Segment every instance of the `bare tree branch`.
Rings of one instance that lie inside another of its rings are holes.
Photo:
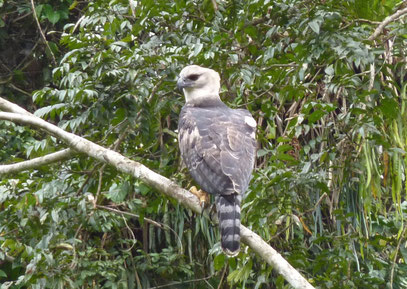
[[[71,133],[65,131],[60,128],[32,115],[28,115],[19,113],[0,112],[0,120],[6,120],[42,129],[62,140],[71,148],[87,155],[102,162],[112,165],[119,171],[134,176],[164,194],[168,196],[176,199],[186,207],[197,213],[201,213],[201,208],[198,199],[190,192],[180,187],[172,181],[160,175],[141,164],[123,156],[116,152],[105,148],[90,141]],[[295,288],[302,289],[310,289],[315,288],[276,251],[264,241],[261,237],[241,224],[241,240],[257,253],[280,274]],[[2,101],[0,97],[0,108]]]
[[[1,98],[0,99],[0,110],[8,112],[20,113],[22,114],[31,115],[33,115],[21,107],[5,99]]]
[[[35,168],[52,163],[68,159],[77,153],[71,149],[65,149],[60,151],[30,160],[17,163],[13,164],[0,165],[0,174],[14,173],[26,170]]]
[[[14,173],[38,167],[52,163],[68,159],[72,157],[72,156],[77,153],[73,150],[68,148],[64,150],[30,160],[14,164],[0,165],[0,174]],[[2,98],[0,98],[0,110],[32,116],[34,115],[17,105]]]
[[[397,19],[404,14],[406,14],[407,12],[407,8],[406,8],[399,10],[395,13],[385,18],[378,26],[375,30],[373,34],[367,39],[371,41],[373,40],[381,34],[385,26],[386,26],[393,21]]]

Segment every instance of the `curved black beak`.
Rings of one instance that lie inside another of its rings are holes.
[[[179,77],[177,81],[177,88],[182,91],[185,86],[186,88],[186,84],[184,78],[180,77]]]

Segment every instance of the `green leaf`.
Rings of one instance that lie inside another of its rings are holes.
[[[198,55],[201,51],[203,47],[203,44],[201,43],[196,43],[194,46],[194,50],[192,56],[194,57]]]
[[[126,181],[122,182],[124,183],[117,185],[119,184],[114,183],[109,189],[108,194],[107,192],[107,197],[116,203],[120,203],[123,202],[130,191],[131,187],[129,183]]]
[[[59,15],[58,11],[54,11],[51,5],[47,4],[43,6],[43,12],[45,16],[52,24],[56,24],[59,20],[60,18],[60,13]]]
[[[247,280],[251,272],[253,264],[251,259],[242,267],[243,268],[237,269],[229,273],[227,280],[232,283],[237,283],[244,280]]]
[[[330,65],[325,68],[325,73],[328,75],[334,75],[334,69],[332,65]]]
[[[315,110],[315,111],[311,113],[311,114],[308,118],[309,123],[312,124],[321,119],[325,114],[326,113],[322,110]]]
[[[224,254],[221,254],[217,255],[214,259],[214,269],[218,271],[222,269],[224,267],[225,263],[225,256]]]
[[[277,151],[281,153],[289,151],[293,149],[293,147],[291,145],[287,144],[281,144],[283,145],[279,145],[277,149]]]
[[[264,149],[259,149],[257,152],[257,157],[261,157],[264,156],[270,152]]]
[[[125,109],[124,108],[120,108],[116,111],[115,116],[112,121],[112,124],[115,125],[116,125],[123,121],[126,116],[125,111]]]
[[[309,21],[308,26],[317,34],[321,33],[320,32],[320,21],[314,20],[310,22]]]
[[[390,119],[396,119],[399,114],[399,106],[397,102],[392,98],[386,98],[382,100],[379,106],[379,108],[386,117]]]

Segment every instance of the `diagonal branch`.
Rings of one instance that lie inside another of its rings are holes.
[[[371,41],[373,40],[381,34],[385,26],[386,26],[393,21],[397,19],[404,14],[407,14],[407,6],[406,8],[399,10],[395,13],[385,18],[378,26],[375,30],[373,34],[367,39]]]
[[[105,148],[77,135],[70,133],[35,116],[16,113],[4,112],[0,112],[0,120],[6,120],[25,125],[32,126],[44,130],[62,140],[72,149],[105,163],[114,166],[117,170],[135,177],[164,194],[179,201],[184,206],[197,213],[202,213],[198,199],[193,194],[178,186],[177,184],[153,171],[141,164],[123,156],[116,152]],[[292,285],[292,287],[300,289],[313,289],[314,287],[277,252],[270,246],[258,235],[241,224],[241,240],[257,253]],[[0,104],[2,99],[0,97]]]
[[[64,130],[35,116],[25,115],[17,113],[0,112],[0,120],[6,120],[17,123],[38,128],[43,130],[65,142],[71,148],[79,152],[86,154],[95,159],[113,166],[123,173],[130,174],[169,196],[177,199],[187,207],[196,212],[200,212],[200,206],[195,196],[177,186],[174,182],[158,174],[139,163],[131,160],[114,151],[105,148],[86,139]]]
[[[8,112],[19,113],[21,114],[32,115],[31,113],[19,106],[7,100],[0,97],[0,110]]]

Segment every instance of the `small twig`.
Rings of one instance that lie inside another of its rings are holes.
[[[76,267],[77,261],[78,257],[77,259],[76,246],[74,242],[73,245],[73,257],[70,265],[70,269],[74,269]],[[76,240],[82,228],[82,224],[80,224],[77,229],[74,236],[73,240]]]
[[[7,84],[13,89],[17,91],[30,97],[31,97],[31,93],[25,91],[17,87],[12,83]]]
[[[381,23],[378,21],[374,21],[366,19],[357,19],[353,21],[356,22],[366,23],[374,25],[378,25]]]
[[[28,53],[25,53],[25,57],[19,62],[15,68],[15,69],[24,70],[33,62],[34,58],[33,56],[30,61],[27,61],[33,54],[35,50],[40,43],[41,42],[41,38],[38,38],[34,45],[30,50]]]
[[[270,237],[272,238],[269,238],[268,242],[270,242],[270,241],[275,239],[281,235],[283,233],[288,230],[291,226],[291,224],[288,224],[288,225],[279,231],[273,234],[274,235]]]
[[[312,209],[310,209],[299,214],[300,217],[304,215],[305,214],[310,213],[315,211],[322,201],[324,199],[329,196],[326,194],[328,193],[323,193],[322,195]]]
[[[219,284],[217,288],[218,289],[220,289],[223,282],[224,277],[225,277],[228,266],[225,266],[223,270],[221,278],[219,282]]]
[[[286,64],[283,63],[279,64],[273,64],[269,65],[262,69],[262,71],[266,71],[270,69],[270,68],[279,67],[299,67],[299,65],[295,63],[290,63]]]
[[[378,26],[375,30],[373,34],[367,39],[371,41],[373,40],[379,35],[381,34],[385,26],[389,24],[391,22],[395,20],[404,14],[406,14],[407,12],[407,8],[406,8],[399,10],[395,13],[385,18]]]
[[[343,30],[354,24],[358,22],[363,23],[367,23],[373,25],[377,25],[381,23],[378,21],[374,21],[366,19],[357,19],[352,21],[351,21],[340,28],[339,30]]]
[[[183,247],[182,242],[180,238],[174,229],[165,224],[157,222],[151,219],[145,217],[142,219],[146,222],[162,229],[167,229],[174,233],[178,241],[180,247],[180,251],[183,252]],[[123,211],[113,208],[107,206],[99,205],[96,204],[95,207],[111,211],[122,215],[126,215],[131,217],[140,218],[140,216],[139,215],[124,211]]]
[[[56,65],[56,60],[54,55],[43,32],[41,28],[41,26],[39,22],[37,14],[35,9],[34,0],[31,0],[31,4],[34,18],[36,22],[38,28],[41,36],[44,42],[48,48],[52,57],[53,64]]]
[[[11,69],[2,62],[0,62],[0,65],[6,70],[10,73],[11,73],[14,71]],[[11,79],[13,77],[9,75],[10,76],[6,77]]]
[[[209,288],[214,289],[214,288],[206,279],[202,280],[207,284],[208,287],[209,285]]]
[[[150,95],[147,100],[148,103],[151,103],[151,101],[157,91],[159,87],[162,83],[164,79],[165,78],[161,78],[154,86],[152,90]]]
[[[126,215],[132,217],[138,218],[140,217],[139,215],[124,211],[119,210],[114,208],[102,205],[97,205],[96,203],[95,207],[107,210],[124,215]],[[165,224],[160,223],[148,218],[144,217],[143,219],[147,222],[151,224],[160,228],[164,228],[165,226]]]
[[[33,12],[29,12],[23,15],[13,19],[13,20],[10,22],[15,23],[25,18],[26,17],[31,15],[32,13]]]
[[[209,279],[213,277],[215,275],[213,274],[206,277],[197,279],[196,279],[185,281],[174,282],[169,284],[161,285],[154,287],[150,287],[150,289],[156,289],[161,288],[168,287],[176,285],[184,284],[194,282],[204,281]]]
[[[134,242],[131,246],[130,248],[126,249],[126,251],[131,251],[135,244],[136,244],[137,240],[132,229],[129,226],[125,217],[122,214],[122,218],[124,222],[126,227],[130,233],[134,241]]]
[[[99,168],[98,173],[99,171],[98,184],[97,190],[95,195],[94,204],[96,205],[97,202],[102,190],[103,178],[103,172],[106,166],[106,164],[104,164]],[[96,167],[95,168],[96,170]],[[93,172],[92,173],[93,175]]]
[[[88,183],[91,179],[94,172],[96,171],[97,165],[91,170],[93,171],[87,172],[88,176],[86,180],[82,183],[81,187],[77,190],[76,195],[80,194],[84,188]]]
[[[3,84],[9,83],[12,79],[12,76],[8,76],[4,79],[0,79],[0,85]],[[8,67],[7,69],[9,70]]]
[[[315,74],[309,82],[310,83],[314,83],[315,78],[317,77],[322,69],[323,68],[319,68]]]
[[[216,11],[218,10],[218,6],[216,0],[212,0],[213,9]]]

